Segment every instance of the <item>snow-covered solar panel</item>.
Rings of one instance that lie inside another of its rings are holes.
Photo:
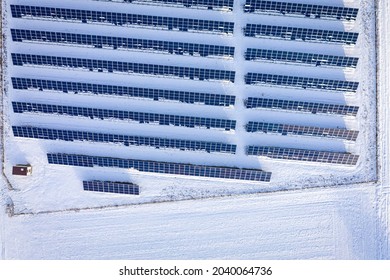
[[[139,27],[146,28],[169,30],[188,32],[195,32],[219,34],[233,34],[234,26],[233,22],[218,21],[187,18],[181,18],[157,16],[136,14],[130,14],[100,11],[72,9],[49,7],[18,5],[11,5],[11,10],[13,18],[40,19],[58,20],[63,21],[88,23],[97,24],[107,24],[119,26]]]
[[[143,172],[148,172],[164,174],[169,174],[189,176],[216,178],[241,180],[256,181],[262,181],[269,182],[271,177],[271,173],[256,169],[249,169],[232,167],[200,165],[196,165],[184,163],[166,162],[153,161],[147,160],[129,159],[95,156],[71,154],[53,153],[48,153],[47,155],[49,164],[67,165],[71,166],[90,167],[98,166],[101,167],[110,167],[130,169],[134,169]]]
[[[11,77],[12,83],[14,89],[25,90],[54,91],[58,92],[80,94],[80,93],[102,95],[126,97],[147,99],[157,101],[178,101],[183,103],[209,105],[216,106],[233,106],[235,103],[235,96],[228,95],[194,92],[167,90],[147,88],[129,87],[113,85],[98,84],[64,81],[59,81],[23,78]]]
[[[357,131],[338,128],[326,128],[311,126],[307,126],[284,124],[274,123],[258,122],[250,121],[246,124],[245,128],[247,132],[259,132],[276,134],[285,135],[308,136],[320,137],[340,139],[352,141],[356,141],[359,132]]]
[[[140,193],[139,186],[136,184],[129,182],[123,182],[103,181],[94,180],[92,181],[83,181],[83,189],[86,191],[100,192],[111,193],[124,194],[139,195]]]
[[[356,44],[359,33],[341,31],[327,30],[304,28],[281,26],[268,25],[254,24],[247,24],[244,28],[244,35],[248,37],[260,37],[281,39],[290,40],[296,40],[318,42],[324,42],[344,44]]]
[[[286,148],[263,146],[247,146],[246,151],[247,155],[251,155],[267,157],[275,159],[293,160],[302,161],[318,162],[327,163],[349,165],[356,165],[359,157],[360,156],[347,153],[323,151],[300,149],[290,148]]]
[[[49,56],[29,54],[11,53],[13,64],[18,66],[31,65],[46,67],[56,67],[69,69],[87,69],[91,71],[106,72],[112,73],[117,72],[132,74],[149,75],[172,78],[173,77],[204,81],[228,81],[234,83],[235,77],[235,72],[225,70],[209,69],[164,65],[149,64],[128,62],[91,59],[68,57]]]
[[[248,48],[245,53],[245,60],[261,61],[278,62],[284,63],[305,64],[316,66],[344,67],[356,68],[358,61],[358,57],[338,56],[321,54],[311,53],[295,52],[275,50],[263,49],[258,49]]]
[[[328,6],[322,5],[291,2],[268,1],[260,0],[246,0],[244,7],[244,12],[249,13],[257,13],[276,14],[294,16],[302,16],[307,17],[327,19],[344,20],[356,20],[358,12],[357,8],[344,7],[338,6]]]
[[[108,48],[124,50],[134,50],[148,52],[155,52],[167,54],[184,55],[194,56],[198,55],[204,57],[227,58],[234,58],[234,47],[226,46],[188,43],[182,42],[166,41],[152,40],[136,38],[130,38],[82,34],[43,31],[35,30],[15,29],[11,29],[11,32],[13,41],[22,42],[56,43],[60,44],[64,44],[72,46],[82,46],[98,48]]]
[[[84,141],[120,144],[126,146],[142,146],[151,147],[159,149],[174,149],[186,151],[199,151],[211,153],[222,153],[235,154],[236,150],[236,145],[228,144],[220,142],[198,141],[192,140],[172,139],[156,137],[139,136],[118,134],[100,133],[96,133],[84,131],[66,130],[43,128],[27,126],[13,126],[12,129],[15,137],[21,137],[38,139],[72,141]]]
[[[97,1],[113,2],[120,3],[125,3],[144,4],[155,5],[168,6],[179,7],[190,8],[203,9],[223,11],[232,11],[233,9],[234,0],[94,0]]]
[[[126,111],[93,108],[87,107],[81,107],[67,106],[48,104],[36,103],[16,102],[12,102],[13,110],[16,113],[30,113],[53,114],[69,116],[85,117],[91,119],[112,120],[112,119],[132,121],[144,124],[144,123],[151,124],[180,126],[192,128],[197,127],[211,129],[234,130],[236,125],[236,120],[221,119],[207,118],[188,116],[162,114]]]
[[[320,78],[314,78],[294,76],[277,75],[273,74],[257,73],[247,73],[245,76],[245,83],[253,85],[266,85],[273,86],[290,87],[308,89],[326,90],[331,91],[352,92],[356,92],[359,84],[358,82],[336,80],[332,80]]]
[[[331,114],[347,116],[356,116],[358,111],[359,107],[355,106],[341,105],[336,104],[318,103],[309,102],[301,101],[297,101],[274,99],[270,99],[262,98],[250,97],[243,101],[247,109],[248,108],[259,108],[281,110],[305,112],[316,114],[316,113],[323,114]]]

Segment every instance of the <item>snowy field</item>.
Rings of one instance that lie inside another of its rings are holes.
[[[233,181],[194,179],[189,180],[170,176],[155,176],[96,168],[85,170],[62,166],[49,166],[45,157],[46,152],[65,152],[106,155],[122,157],[145,154],[151,149],[120,147],[107,148],[106,144],[67,143],[13,138],[9,124],[37,125],[59,128],[67,127],[117,132],[132,129],[138,133],[143,133],[141,125],[116,123],[114,127],[108,122],[90,120],[58,118],[43,116],[17,116],[5,110],[5,174],[10,176],[10,166],[26,159],[34,164],[34,175],[28,178],[18,178],[7,176],[16,190],[8,190],[5,183],[1,193],[3,209],[12,202],[16,216],[9,218],[3,210],[0,216],[1,257],[7,259],[204,259],[389,259],[389,170],[388,157],[389,147],[388,118],[389,90],[389,52],[384,42],[388,42],[389,24],[383,11],[390,11],[388,1],[378,1],[380,31],[378,50],[379,59],[378,102],[378,144],[376,138],[375,80],[370,78],[375,77],[374,26],[374,0],[351,1],[332,0],[325,3],[360,7],[359,20],[354,24],[341,27],[360,32],[359,41],[355,48],[339,49],[326,48],[331,55],[343,53],[360,56],[359,67],[353,72],[343,73],[334,69],[323,69],[316,73],[309,67],[299,67],[299,74],[360,81],[359,90],[355,96],[266,87],[245,86],[242,79],[244,72],[266,70],[286,74],[297,73],[293,66],[251,63],[235,66],[231,62],[208,59],[201,61],[205,67],[234,67],[237,77],[241,77],[235,86],[212,84],[216,91],[227,91],[242,100],[239,91],[248,96],[258,95],[298,100],[340,102],[360,106],[358,119],[347,119],[315,115],[307,116],[282,112],[245,112],[243,107],[223,109],[217,108],[213,112],[202,111],[201,106],[176,104],[153,104],[153,109],[220,117],[227,115],[238,120],[238,127],[254,117],[270,121],[275,118],[298,124],[340,126],[361,131],[356,144],[329,140],[274,136],[262,134],[244,137],[243,127],[233,134],[202,130],[193,134],[191,129],[152,127],[155,136],[174,132],[176,136],[210,140],[227,140],[240,146],[238,141],[254,144],[260,141],[266,145],[277,143],[281,146],[318,149],[325,146],[328,150],[360,154],[359,166],[349,167],[268,160],[264,158],[247,158],[242,151],[234,156],[191,153],[191,163],[227,164],[273,171],[272,183],[240,183]],[[136,198],[97,194],[85,194],[80,187],[80,181],[87,179],[103,179],[113,175],[116,180],[132,180],[142,186],[143,196]],[[112,100],[106,97],[68,96],[64,94],[29,92],[29,99],[73,104],[76,99],[84,105],[94,101],[94,106],[117,108],[148,108],[150,102],[139,100]],[[92,58],[101,58],[95,50],[57,46],[45,50],[38,44],[9,43],[13,51],[54,55],[68,51],[69,56],[79,53]],[[14,67],[7,74],[53,78],[63,74],[71,81],[80,79],[78,71],[41,69],[37,75],[33,70]],[[186,87],[178,81],[113,74],[108,78],[110,82],[143,83],[153,80],[160,85],[167,87],[174,83],[178,90]],[[152,160],[174,159],[186,163],[188,155],[173,151],[155,151]],[[39,21],[19,20],[16,27],[42,28]],[[242,13],[235,14],[220,13],[220,19],[227,17],[244,26]],[[177,65],[196,63],[201,58],[184,57],[174,59]],[[129,53],[105,50],[110,58],[127,59]],[[150,202],[219,196],[232,195],[228,197],[157,203]],[[11,100],[23,101],[27,92],[13,91]],[[136,60],[153,62],[150,54],[137,53]],[[109,6],[122,12],[123,4],[95,3],[101,7]],[[194,10],[190,12],[210,19],[215,13]],[[99,81],[100,73],[86,73],[89,81]],[[294,24],[304,26],[311,20],[293,18]],[[157,32],[133,29],[154,39]],[[201,88],[201,82],[186,81],[186,85]],[[250,39],[247,43],[255,46],[263,39]],[[63,209],[96,208],[82,211],[63,211]],[[50,28],[62,29],[62,23],[52,23]],[[169,56],[155,54],[163,61],[169,61]],[[101,31],[109,35],[109,28],[101,25]],[[74,30],[82,30],[82,25],[74,24]],[[301,43],[297,42],[290,47],[302,48]],[[6,97],[3,101],[8,108],[10,100]],[[309,44],[314,51],[320,44]],[[143,205],[117,206],[147,202]],[[19,4],[34,1],[10,1]],[[181,9],[168,8],[167,13]],[[264,43],[273,44],[273,40],[264,40]],[[334,23],[329,23],[332,27],[341,28]],[[95,209],[104,206],[112,206],[105,209]],[[243,52],[245,47],[236,45]],[[151,12],[157,8],[147,7]],[[64,1],[64,6],[73,1]]]

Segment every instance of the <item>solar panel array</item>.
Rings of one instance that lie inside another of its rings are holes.
[[[318,78],[314,78],[291,76],[277,75],[273,74],[255,73],[247,73],[245,76],[245,84],[264,84],[266,85],[277,86],[294,87],[306,89],[314,89],[336,91],[352,92],[356,92],[358,87],[358,82],[345,81],[333,80]]]
[[[128,62],[91,59],[68,57],[49,56],[28,54],[12,53],[12,60],[14,65],[22,66],[27,65],[71,68],[78,69],[87,69],[91,71],[105,72],[119,72],[132,74],[151,75],[165,77],[175,77],[200,80],[217,81],[228,81],[234,83],[235,75],[234,71],[195,68],[189,67],[184,67],[165,65],[160,65]]]
[[[274,1],[252,0],[246,0],[244,7],[244,12],[249,13],[275,13],[285,15],[298,15],[308,17],[329,19],[346,20],[356,20],[358,9],[354,8],[334,6],[328,6],[312,4],[300,3],[295,3]]]
[[[356,165],[359,157],[358,155],[353,155],[349,153],[343,153],[323,151],[311,150],[288,148],[273,147],[263,146],[248,146],[246,150],[247,155],[263,156],[275,159],[279,159],[294,160],[316,162],[337,164],[352,165]]]
[[[264,49],[258,49],[248,48],[245,53],[245,60],[279,62],[299,64],[307,64],[315,66],[347,67],[356,68],[358,61],[358,57],[338,56],[321,54],[311,53],[295,52],[274,50]]]
[[[173,115],[126,111],[103,109],[83,107],[66,106],[49,104],[18,102],[12,102],[13,110],[16,113],[24,113],[28,112],[33,113],[54,114],[71,116],[86,117],[93,119],[108,119],[127,120],[142,123],[153,123],[161,125],[167,125],[180,126],[192,128],[197,127],[230,130],[235,130],[236,120],[220,119]]]
[[[104,2],[129,3],[134,5],[113,5],[91,2],[91,6],[103,8],[80,9],[10,4],[12,18],[19,18],[16,28],[11,28],[12,41],[24,43],[17,44],[19,53],[11,53],[13,65],[78,70],[76,74],[64,71],[61,78],[51,78],[39,77],[39,70],[30,78],[24,75],[29,69],[13,67],[12,87],[16,90],[22,90],[17,98],[12,103],[14,113],[57,115],[115,121],[124,121],[147,124],[221,130],[210,134],[236,130],[236,120],[225,118],[208,118],[200,116],[212,116],[213,112],[194,112],[188,115],[165,114],[173,111],[167,104],[151,102],[151,112],[106,109],[103,100],[100,106],[87,104],[87,97],[75,101],[76,95],[99,95],[105,97],[140,98],[149,101],[173,101],[182,103],[226,107],[219,109],[227,112],[225,116],[236,116],[225,111],[234,109],[236,92],[234,62],[226,62],[221,59],[235,59],[235,48],[222,35],[233,35],[236,18],[215,12],[186,11],[181,17],[171,17],[174,13],[171,7],[206,9],[224,12],[233,11],[234,0],[94,0]],[[313,72],[323,67],[343,68],[323,70],[312,75],[320,78],[272,74],[256,70],[256,62],[244,78],[246,85],[262,85],[347,93],[357,93],[359,83],[354,81],[326,79],[326,71],[342,71],[346,68],[356,69],[359,58],[343,55],[329,55],[335,51],[306,52],[305,43],[328,43],[321,48],[340,48],[334,44],[353,45],[357,43],[359,33],[346,31],[352,29],[349,25],[337,24],[345,30],[329,30],[336,26],[335,20],[356,21],[358,9],[345,7],[278,1],[247,0],[241,10],[248,16],[242,31],[246,61],[288,63],[292,73],[299,73],[300,67],[315,66]],[[230,142],[188,140],[181,137],[162,137],[107,133],[103,131],[67,130],[12,124],[14,137],[52,140],[90,142],[136,147],[219,153],[233,157],[238,147]],[[154,173],[214,178],[270,182],[271,173],[256,169],[221,166],[196,165],[184,163],[71,154],[49,153],[47,157],[50,164],[92,167],[96,166],[122,168]],[[267,109],[306,113],[357,117],[359,107],[349,105],[276,99],[248,97],[243,101],[246,109]],[[249,146],[243,142],[247,154],[278,159],[306,161],[348,165],[356,165],[359,156],[341,152],[262,146]],[[359,132],[354,130],[269,122],[253,119],[245,125],[246,132],[259,132],[281,135],[319,137],[352,141],[356,141]],[[84,190],[91,191],[134,194],[139,195],[139,186],[128,182],[98,181],[83,181]],[[76,80],[81,71],[145,75],[142,87],[118,85],[114,80],[120,81],[121,76],[107,75],[108,81],[95,82],[87,79],[95,73]],[[247,37],[302,41],[293,48],[281,41],[273,41],[276,49],[260,48],[247,48],[246,41],[255,40]],[[36,96],[44,96],[53,92],[71,94],[66,96],[69,105],[63,105],[60,99],[53,104],[35,102]],[[312,18],[313,26],[325,26],[320,29],[295,27],[290,16]],[[50,56],[33,53],[37,46],[28,48],[30,43],[62,45],[53,48]],[[164,89],[154,77],[181,78],[176,82],[187,90],[174,90],[167,81]],[[284,16],[285,26],[257,24],[267,17],[264,22],[272,22],[276,15]],[[127,61],[136,55],[140,62],[143,56],[156,57],[152,64]],[[29,29],[28,23],[31,19],[40,20],[45,30]],[[117,50],[130,51],[115,61],[109,58]],[[133,28],[144,28],[153,30],[136,31],[136,36],[128,35]],[[197,84],[203,89],[199,91],[188,80],[205,81]],[[105,35],[97,32],[96,24],[104,25]],[[62,55],[65,49],[79,57],[67,57]],[[156,7],[142,8],[139,4],[166,6],[160,9]],[[65,32],[57,29],[58,24],[49,24],[59,20]],[[318,25],[315,19],[334,20]],[[166,63],[161,63],[162,54],[166,54]],[[66,7],[72,7],[72,3],[64,1]],[[240,137],[240,131],[229,137]],[[193,57],[221,58],[212,60]],[[146,39],[143,34],[154,34]],[[107,58],[100,49],[106,49]],[[140,51],[154,54],[139,54]],[[220,82],[231,82],[227,86]],[[176,9],[179,15],[183,9]],[[81,47],[85,50],[74,51]],[[41,20],[46,20],[46,27]],[[240,38],[238,33],[233,38]],[[121,37],[116,36],[115,29]]]
[[[190,8],[202,8],[212,10],[219,10],[226,11],[224,10],[232,11],[233,9],[234,0],[96,0],[99,1],[124,3],[148,4],[155,5],[172,6]]]
[[[244,28],[244,35],[248,37],[258,37],[273,38],[291,40],[311,41],[316,42],[324,42],[346,44],[356,44],[358,33],[340,31],[328,30],[314,29],[293,27],[281,26],[266,25],[256,24],[247,24]]]
[[[83,155],[54,153],[48,153],[47,155],[49,164],[54,164],[85,167],[92,167],[96,166],[103,167],[112,167],[130,169],[134,169],[143,172],[148,172],[164,174],[183,175],[201,177],[206,177],[228,179],[233,179],[253,181],[261,181],[270,182],[271,173],[260,170],[238,168],[232,167],[209,166],[203,165],[197,165],[180,163],[151,161],[147,160],[129,159]]]
[[[356,116],[358,111],[359,107],[355,106],[342,105],[336,104],[316,103],[312,102],[296,101],[274,99],[258,98],[252,97],[248,97],[244,102],[246,108],[259,108],[281,110],[305,112],[316,114],[316,113],[325,114],[332,114],[346,116]]]
[[[13,41],[21,42],[28,41],[26,42],[53,43],[64,44],[78,46],[86,46],[98,48],[106,48],[130,50],[138,50],[148,52],[158,52],[167,54],[186,55],[192,56],[197,55],[204,57],[212,57],[221,58],[234,57],[234,47],[217,45],[198,44],[181,42],[167,41],[151,40],[135,38],[129,38],[106,36],[83,34],[44,31],[19,29],[11,29]]]
[[[86,191],[101,192],[110,193],[127,194],[138,195],[140,194],[139,187],[139,186],[133,183],[127,182],[122,182],[102,181],[94,180],[92,181],[83,181],[83,189]]]
[[[234,24],[233,22],[206,20],[187,18],[181,18],[157,16],[136,14],[130,14],[110,12],[60,8],[20,5],[11,5],[12,16],[18,18],[29,18],[57,20],[98,24],[109,24],[123,26],[150,28],[154,28],[168,30],[173,30],[187,32],[187,31],[194,32],[208,33],[225,34],[233,34]]]
[[[37,79],[21,78],[11,77],[12,83],[14,89],[25,90],[53,91],[66,93],[73,92],[75,95],[80,93],[102,95],[114,96],[149,99],[149,100],[162,101],[169,100],[192,104],[199,104],[217,106],[233,106],[235,103],[235,96],[228,95],[194,92],[180,91],[166,90],[147,88],[129,87],[113,85],[109,85],[85,83],[78,82],[60,81],[47,80]]]
[[[84,131],[66,130],[53,129],[25,126],[13,126],[12,128],[15,137],[20,137],[53,140],[76,141],[84,141],[121,144],[127,146],[142,146],[166,149],[176,149],[186,151],[201,151],[211,153],[222,153],[235,154],[236,150],[236,145],[229,144],[218,142],[171,139],[156,137],[138,136],[117,134],[101,133],[96,133]]]
[[[306,126],[283,124],[274,123],[258,122],[251,121],[246,124],[245,128],[247,132],[258,132],[278,134],[284,135],[311,136],[320,137],[341,139],[345,140],[356,141],[359,132],[351,130],[336,128],[326,128],[310,126]]]

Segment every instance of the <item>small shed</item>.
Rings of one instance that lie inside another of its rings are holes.
[[[28,164],[19,164],[14,166],[13,165],[12,174],[15,175],[27,176],[32,174],[32,166]]]

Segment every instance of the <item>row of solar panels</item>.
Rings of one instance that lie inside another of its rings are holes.
[[[124,86],[86,83],[65,81],[60,81],[36,79],[11,77],[12,83],[14,89],[27,90],[52,91],[66,93],[103,95],[110,96],[137,98],[147,99],[157,101],[175,101],[184,103],[217,106],[223,106],[227,107],[235,105],[235,96],[230,95],[197,92],[166,90],[151,88],[128,87]]]
[[[12,17],[22,18],[55,19],[69,21],[78,21],[86,23],[102,23],[118,25],[135,26],[147,28],[157,28],[167,30],[190,31],[192,32],[233,34],[234,26],[233,22],[218,21],[167,17],[145,15],[117,13],[98,11],[81,10],[58,8],[31,6],[11,5]],[[252,37],[261,37],[282,39],[289,40],[296,40],[345,44],[355,44],[358,37],[358,33],[350,32],[327,30],[280,26],[256,24],[247,24],[243,30],[245,36]]]
[[[256,169],[249,169],[232,167],[214,166],[199,165],[171,162],[163,162],[146,160],[105,157],[84,155],[49,153],[47,155],[49,164],[53,164],[86,167],[111,167],[127,169],[133,169],[142,172],[147,172],[163,174],[180,175],[213,178],[230,179],[254,181],[262,181],[269,182],[271,177],[271,173]]]
[[[358,12],[358,8],[354,8],[335,6],[328,6],[322,5],[301,3],[289,2],[270,1],[258,0],[246,0],[244,7],[244,12],[251,13],[272,13],[285,15],[292,16],[303,16],[308,17],[328,19],[347,20],[356,20]]]
[[[12,77],[12,84],[14,89],[25,90],[53,91],[67,93],[71,92],[75,94],[85,93],[102,95],[130,97],[131,98],[142,98],[151,99],[156,101],[161,100],[171,100],[185,103],[198,104],[217,106],[233,106],[235,103],[235,97],[230,95],[222,95],[216,94],[155,89],[147,88],[139,88],[111,85],[96,84],[75,82],[46,80],[37,79],[21,78]],[[280,110],[288,110],[315,113],[356,116],[359,107],[354,106],[331,104],[282,100],[250,97],[244,101],[246,108],[260,108]]]
[[[34,113],[53,114],[78,117],[84,117],[93,119],[124,120],[141,123],[149,123],[154,124],[179,126],[191,128],[197,127],[211,129],[209,128],[224,130],[235,130],[236,124],[235,120],[208,118],[151,113],[127,111],[94,108],[86,107],[79,107],[37,103],[17,102],[12,102],[13,110],[16,113]],[[251,98],[245,101],[247,108],[250,102],[256,103],[251,108],[258,108],[284,110],[304,112],[356,116],[358,107],[339,105],[315,103],[271,99]]]
[[[86,191],[100,192],[111,193],[124,194],[139,195],[140,193],[140,187],[136,184],[129,182],[123,182],[103,181],[94,180],[92,181],[83,181],[83,189]]]
[[[112,167],[130,169],[134,169],[143,172],[149,172],[193,176],[257,181],[270,181],[271,173],[256,169],[250,169],[221,166],[210,166],[171,162],[162,162],[134,159],[128,159],[107,157],[71,154],[48,154],[49,164],[55,164],[86,167],[92,167],[96,166],[103,167]],[[248,146],[246,150],[247,155],[267,157],[272,159],[295,160],[311,162],[350,165],[356,165],[358,160],[359,156],[348,153],[342,153],[322,151],[298,149],[263,146]]]
[[[159,149],[173,149],[187,151],[198,151],[212,153],[219,153],[236,154],[236,145],[219,142],[172,139],[156,137],[116,134],[69,130],[53,129],[28,126],[12,126],[14,136],[27,138],[49,140],[60,140],[73,142],[76,141],[84,141],[102,143],[109,143],[118,144],[126,146],[138,146],[151,147]],[[255,122],[249,122],[246,126],[247,132],[257,132],[270,133],[284,135],[295,135],[310,136],[332,138],[355,141],[358,135],[358,131],[343,129],[327,128],[304,126],[290,125],[273,123]]]
[[[117,72],[133,74],[150,75],[166,77],[173,77],[204,81],[226,81],[234,83],[235,79],[235,71],[186,67],[165,65],[161,65],[138,63],[118,61],[112,61],[92,59],[38,55],[31,54],[11,53],[12,59],[14,65],[20,66],[29,65],[49,67],[62,67],[76,69],[87,69],[91,71],[95,70],[101,72],[105,71],[110,72]],[[264,85],[323,90],[347,92],[356,92],[358,87],[358,82],[303,77],[279,75],[259,73],[247,73],[245,76],[245,83],[252,85],[260,84]]]
[[[338,6],[330,6],[311,4],[288,2],[253,0],[246,0],[243,8],[245,13],[272,13],[295,16],[295,15],[308,17],[343,20],[356,20],[358,9]],[[233,11],[234,0],[96,0],[99,1],[126,3],[161,5],[174,6],[190,8],[206,8],[212,10],[222,10]]]
[[[233,11],[234,0],[94,0],[97,1],[111,2],[124,3],[130,3],[141,4],[158,5],[178,7],[192,8],[201,9],[215,10],[224,11]]]
[[[131,50],[137,50],[159,52],[167,54],[188,55],[192,56],[197,55],[204,57],[234,58],[234,47],[226,46],[198,44],[179,42],[151,40],[135,38],[129,38],[82,34],[19,29],[11,29],[11,33],[13,41],[20,42],[27,42],[52,43],[82,46],[88,46],[98,48],[107,48]],[[318,66],[345,67],[357,68],[358,58],[354,57],[327,55],[315,53],[308,53],[261,49],[248,48],[245,53],[245,60],[262,61],[266,61],[313,65]]]

